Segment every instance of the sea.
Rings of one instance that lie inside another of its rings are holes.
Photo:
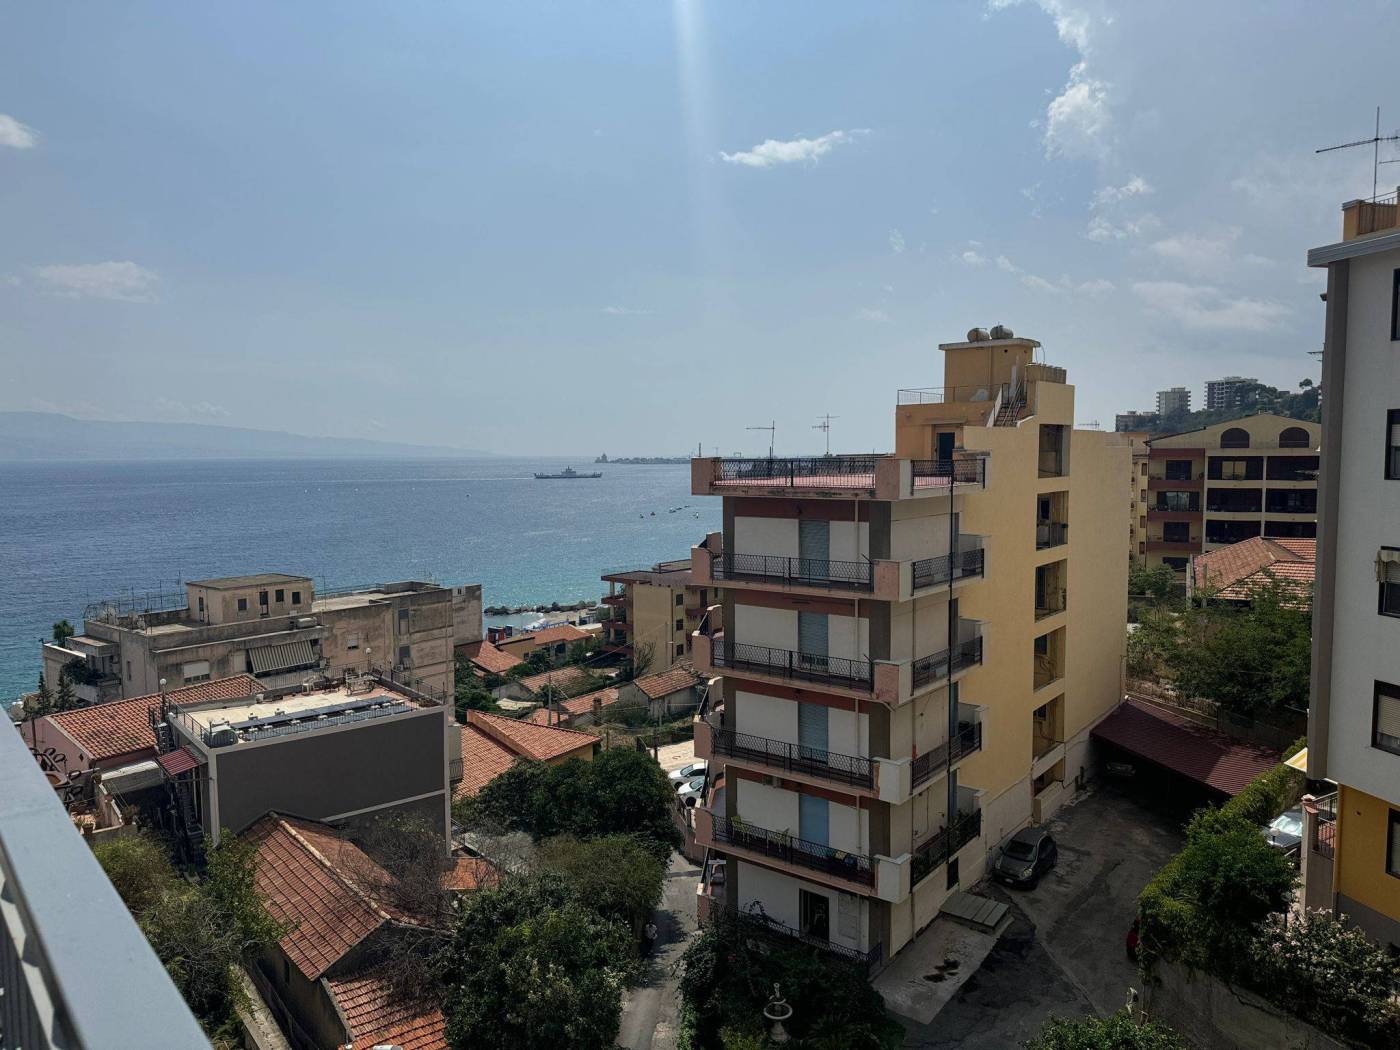
[[[0,700],[34,689],[41,668],[40,643],[64,617],[80,628],[85,606],[108,599],[180,590],[184,580],[266,571],[312,576],[319,590],[415,578],[445,585],[480,582],[487,607],[599,599],[606,589],[600,574],[688,556],[690,547],[720,526],[720,500],[691,495],[689,464],[592,464],[588,459],[490,457],[412,460],[211,460],[168,462],[0,463]],[[532,474],[566,468],[603,473],[600,479],[536,480]],[[503,618],[522,625],[538,617]]]

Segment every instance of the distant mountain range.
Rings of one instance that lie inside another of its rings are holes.
[[[85,420],[55,413],[33,412],[0,412],[0,461],[119,460],[175,460],[233,458],[440,458],[491,455],[478,450],[353,438],[312,437],[285,432],[193,423],[123,422]]]

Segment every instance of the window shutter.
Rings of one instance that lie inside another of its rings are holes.
[[[1400,583],[1400,550],[1382,548],[1376,554],[1376,574],[1378,582],[1385,583]]]
[[[1375,719],[1377,736],[1387,738],[1392,745],[1400,745],[1400,696],[1392,696],[1381,693],[1376,697]]]
[[[1387,856],[1387,873],[1394,875],[1400,875],[1400,820],[1396,820],[1394,812],[1392,812],[1389,824],[1389,832]]]

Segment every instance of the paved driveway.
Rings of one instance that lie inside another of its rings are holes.
[[[928,1050],[1008,1050],[1033,1035],[1048,1016],[1107,1015],[1120,1007],[1136,978],[1136,967],[1127,957],[1124,939],[1136,911],[1136,897],[1144,885],[1181,845],[1182,810],[1146,804],[1110,782],[1061,812],[1049,825],[1059,845],[1059,864],[1034,890],[1010,890],[988,883],[974,891],[1011,903],[1013,922],[979,969],[928,1026],[906,1022],[906,1047]]]
[[[672,1050],[676,1047],[679,1007],[675,966],[696,928],[696,889],[700,872],[698,867],[676,852],[672,857],[663,892],[663,898],[655,919],[658,930],[657,947],[648,964],[643,984],[625,992],[618,1045],[629,1050]]]

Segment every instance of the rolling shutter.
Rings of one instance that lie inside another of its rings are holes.
[[[1375,702],[1375,744],[1388,750],[1400,752],[1400,696],[1377,692]]]
[[[799,837],[807,841],[823,845],[829,845],[829,802],[825,799],[803,794],[799,796]]]
[[[804,754],[811,752],[818,752],[824,755],[828,750],[829,735],[828,730],[828,707],[816,704],[798,703],[798,722],[799,744]]]
[[[798,521],[799,557],[801,564],[801,575],[808,578],[824,578],[829,571],[830,549],[830,522],[823,520],[814,520],[802,519]]]
[[[1378,551],[1376,559],[1377,580],[1382,583],[1395,584],[1400,584],[1400,550],[1383,548]]]
[[[825,657],[828,653],[828,618],[826,614],[820,613],[798,612],[798,648],[801,653]]]
[[[318,661],[310,641],[302,640],[256,648],[248,650],[248,655],[254,675],[274,674],[289,671],[315,667]]]

